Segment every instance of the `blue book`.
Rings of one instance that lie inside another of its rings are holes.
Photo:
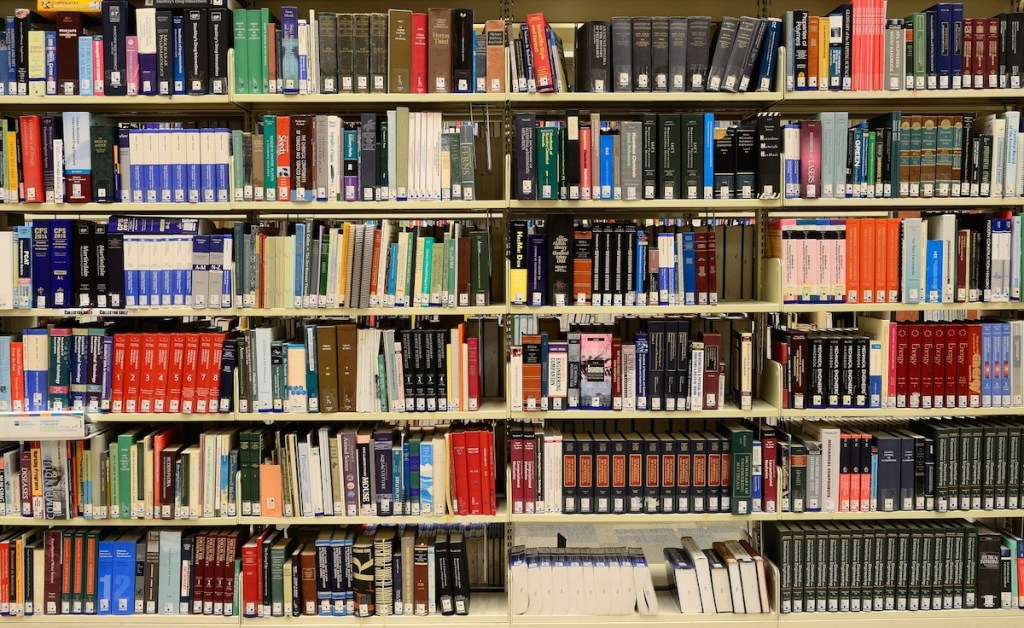
[[[71,407],[78,412],[84,410],[87,404],[87,389],[89,354],[89,335],[77,332],[77,328],[72,334],[71,343],[71,364],[70,397]],[[2,367],[0,367],[0,386],[2,386],[3,378]],[[2,339],[0,337],[0,352],[4,351]],[[0,353],[0,355],[7,355],[7,353]]]
[[[392,446],[391,450],[392,468],[392,497],[395,513],[399,515],[406,514],[407,502],[406,488],[407,484],[404,480],[404,466],[405,454],[407,450],[407,444],[395,442]]]
[[[670,256],[669,254],[674,250],[674,239],[672,233],[657,233],[658,242],[659,260],[658,276],[659,298],[658,305],[669,305],[669,294],[673,285],[674,265],[664,265]]]
[[[190,159],[186,167],[186,176],[187,184],[186,189],[188,202],[193,203],[199,202],[203,200],[202,193],[202,171],[200,160],[196,159]],[[196,155],[201,154],[202,149],[201,134],[200,130],[196,129],[189,129],[185,131],[186,139],[187,154],[192,155]]]
[[[159,162],[157,166],[157,186],[159,202],[168,203],[173,201],[173,190],[175,182],[174,174],[174,165],[170,162],[173,154],[171,148],[174,144],[174,135],[180,131],[169,128],[162,128],[157,131],[156,139],[158,143],[159,150],[157,151]]]
[[[33,285],[32,264],[33,258],[32,225],[16,225],[15,230],[17,239],[18,271],[18,282],[16,288],[16,294],[15,307],[21,309],[28,309],[33,307]]]
[[[147,278],[141,284],[147,288],[145,295],[148,300],[148,306],[159,306],[161,303],[162,273],[160,268],[155,264],[149,264],[147,270],[143,271]],[[160,238],[156,240],[151,239],[144,241],[141,249],[141,253],[145,259],[152,259],[152,256],[159,257],[159,252],[165,248],[166,238]]]
[[[685,232],[682,234],[683,246],[682,252],[683,260],[683,277],[684,305],[696,305],[696,265],[695,232]]]
[[[951,89],[957,90],[962,88],[963,56],[963,38],[959,34],[963,33],[964,21],[964,4],[960,2],[950,3],[951,11],[951,56],[950,61]],[[1020,83],[1010,84],[1011,88],[1020,88]]]
[[[413,434],[407,439],[408,451],[408,464],[409,474],[407,483],[408,491],[408,498],[410,509],[409,513],[415,515],[419,514],[420,498],[421,487],[418,479],[421,473],[421,463],[420,454],[421,442],[419,434]]]
[[[881,408],[882,376],[881,372],[874,374],[869,374],[869,407],[874,408]],[[883,350],[882,344],[876,341],[872,341],[869,350],[869,354],[877,351],[879,355]]]
[[[46,95],[51,96],[57,95],[56,69],[56,41],[57,43],[56,31],[51,30],[47,30],[44,35],[45,55],[45,91]]]
[[[1000,378],[1002,400],[1001,407],[1007,407],[1011,406],[1012,388],[1011,372],[1012,340],[1012,335],[1010,323],[1000,323],[998,327],[1001,339]]]
[[[386,295],[390,296],[388,305],[394,305],[394,298],[396,294],[397,274],[397,264],[390,263],[387,272],[386,291]],[[399,252],[399,245],[393,242],[390,246],[390,259],[397,260]]]
[[[66,219],[53,219],[48,222],[49,258],[50,289],[52,296],[52,303],[50,307],[59,308],[71,307],[73,291],[72,248],[71,236],[73,221]]]
[[[201,151],[203,155],[200,168],[201,202],[214,202],[216,198],[216,173],[215,160],[217,137],[217,129],[205,128],[200,130]]]
[[[936,34],[936,36],[928,36],[926,43],[926,67],[927,89],[938,89],[939,64],[940,50],[942,46],[940,42],[939,20],[938,11],[933,9],[924,11],[927,27],[925,32],[929,34]],[[999,87],[1006,87],[1000,83]]]
[[[283,94],[299,94],[299,78],[298,30],[299,14],[297,6],[282,6],[281,11],[281,30],[282,62]]]
[[[612,200],[614,197],[614,189],[615,185],[614,176],[614,138],[611,134],[601,133],[599,140],[600,159],[599,163],[600,169],[600,200]]]
[[[151,216],[113,215],[108,220],[107,233],[142,234],[194,235],[208,230],[212,223],[205,219],[179,217],[167,218]]]
[[[421,440],[420,447],[420,507],[419,511],[421,515],[429,515],[433,513],[434,509],[433,478],[433,441],[426,437]]]
[[[982,323],[982,344],[981,351],[982,355],[981,382],[981,407],[993,407],[993,381],[994,377],[993,370],[995,365],[994,360],[995,355],[994,346],[996,339],[996,333],[995,324],[991,323]]]
[[[531,306],[541,306],[546,305],[547,283],[547,239],[546,234],[529,234],[528,239],[528,301]]]
[[[136,158],[133,160],[129,159],[128,170],[128,174],[130,190],[130,201],[138,203],[145,202],[144,180],[143,173],[143,165],[137,154],[141,145],[145,140],[144,135],[145,131],[141,129],[130,129],[127,131],[128,137],[128,145],[132,150],[130,150],[129,158],[132,153],[136,153]]]
[[[6,16],[6,21],[5,38],[7,45],[8,52],[7,67],[7,95],[18,95],[17,70],[17,61],[16,18],[13,16]]]
[[[521,36],[526,45],[524,47],[525,57],[524,61],[525,73],[528,78],[528,92],[532,93],[536,92],[536,81],[535,77],[533,53],[532,48],[529,43],[530,38],[528,25],[524,23],[520,28]]]
[[[25,394],[28,404],[27,410],[31,412],[47,411],[49,407],[49,388],[48,384],[49,368],[49,342],[47,330],[43,328],[30,328],[23,331]]]
[[[952,3],[936,3],[927,10],[929,27],[934,24],[937,28],[934,32],[934,36],[929,36],[929,53],[933,52],[931,46],[934,45],[936,76],[938,81],[938,89],[952,89],[952,53],[954,36],[953,27]],[[957,31],[958,35],[962,34],[962,25],[961,30]],[[930,41],[935,40],[933,45]],[[1001,88],[1007,85],[1000,85]]]
[[[548,410],[548,396],[549,376],[548,372],[549,364],[549,335],[545,332],[541,334],[541,410]]]
[[[172,43],[173,53],[172,62],[173,84],[173,93],[176,95],[185,95],[185,62],[184,39],[184,15],[174,15],[172,18]]]
[[[756,91],[763,92],[771,91],[776,67],[782,27],[782,21],[774,18],[768,18],[765,23],[765,29],[759,67],[754,87]]]
[[[411,503],[411,488],[412,484],[410,440],[404,438],[402,446],[401,470],[402,472],[402,483],[406,490],[403,496],[404,500],[402,506],[402,513],[407,515],[412,514]]]
[[[926,243],[926,256],[925,281],[926,285],[925,294],[927,303],[940,303],[943,291],[942,274],[943,252],[943,243],[939,240],[928,240]]]
[[[36,219],[31,222],[31,241],[32,245],[31,266],[32,271],[31,276],[32,300],[31,306],[35,308],[47,308],[52,306],[49,237],[50,239],[49,219]]]
[[[648,368],[649,337],[646,333],[637,333],[635,337],[636,367],[636,404],[638,410],[647,410],[648,386],[647,376]]]
[[[709,112],[704,112],[704,118],[703,161],[703,186],[704,190],[703,199],[714,199],[714,187],[713,183],[714,173],[714,135],[715,121],[714,114]]]
[[[11,367],[9,357],[0,360],[0,412],[8,412],[13,410],[11,390]],[[0,335],[0,356],[6,356],[10,356],[10,347],[13,337],[7,334]]]
[[[78,39],[79,75],[79,95],[84,96],[94,96],[93,81],[93,73],[94,75],[92,49],[93,37],[81,34]]]
[[[305,275],[306,252],[305,247],[307,227],[306,223],[300,221],[295,224],[295,236],[296,246],[294,268],[294,282],[295,286],[293,296],[293,303],[294,307],[300,307],[304,290],[303,286]]]
[[[97,615],[111,615],[113,611],[113,586],[115,542],[111,540],[100,540],[98,544],[97,575]]]
[[[644,288],[644,286],[647,276],[647,260],[648,250],[647,231],[643,229],[638,229],[636,233],[636,248],[635,253],[636,267],[634,275],[634,284],[633,289],[636,294],[635,304],[639,305],[646,304],[647,293]]]
[[[13,95],[8,93],[7,90],[9,79],[9,62],[11,54],[11,50],[8,45],[6,30],[0,34],[0,95]]]
[[[304,335],[305,351],[307,400],[308,412],[313,413],[319,413],[319,394],[318,379],[317,356],[317,330],[316,325],[306,325],[304,329]]]
[[[670,304],[673,297],[678,301],[678,295],[681,294],[681,283],[683,280],[679,273],[679,268],[678,264],[681,259],[682,252],[680,248],[681,243],[674,233],[670,234],[672,254],[672,263],[669,275],[670,279],[669,293],[670,295]]]
[[[103,363],[101,403],[100,409],[107,412],[110,408],[112,381],[113,357],[113,351],[114,339],[112,335],[105,335],[102,340],[102,357]]]
[[[314,540],[317,565],[326,565],[327,569],[317,569],[317,614],[323,616],[332,614],[332,599],[331,575],[334,571],[331,560],[332,556],[330,534],[322,534]],[[257,614],[252,606],[248,605],[243,609],[244,617],[255,617]]]
[[[216,153],[218,157],[214,167],[215,181],[215,198],[216,202],[228,202],[230,199],[230,144],[231,132],[229,129],[222,128],[214,130],[218,149]]]
[[[160,165],[154,160],[148,160],[143,164],[142,171],[142,182],[144,202],[150,203],[154,203],[158,201],[160,197],[159,173]],[[159,139],[157,135],[159,131],[158,125],[154,123],[149,123],[146,127],[146,142],[151,151],[156,152],[160,151],[153,151],[159,144]]]

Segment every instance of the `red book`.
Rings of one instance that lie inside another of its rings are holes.
[[[469,508],[465,514],[476,515],[483,514],[482,485],[481,430],[468,430],[465,434],[465,450],[467,473]],[[524,477],[526,491],[524,505],[533,497],[529,493],[531,485],[526,476],[526,467],[524,463]],[[525,463],[525,448],[524,450],[524,461]]]
[[[454,486],[452,493],[454,515],[460,515],[470,514],[469,477],[467,456],[466,433],[462,428],[449,433],[449,449],[454,468],[453,482]]]
[[[908,334],[906,356],[907,386],[907,408],[921,408],[922,378],[921,368],[922,364],[921,356],[922,350],[922,326],[913,324],[902,326],[908,328]]]
[[[163,485],[163,481],[162,474],[163,470],[162,463],[162,453],[165,448],[174,443],[177,437],[177,429],[174,427],[161,430],[155,433],[152,440],[153,446],[153,463],[154,467],[153,472],[154,477],[153,482],[154,487],[153,498],[154,515],[157,519],[162,517],[161,509],[162,497],[160,489]]]
[[[529,43],[532,53],[537,92],[542,93],[555,91],[556,87],[554,82],[552,64],[549,52],[547,29],[547,24],[543,13],[533,13],[526,16]]]
[[[987,43],[986,39],[987,25],[987,20],[978,18],[973,19],[973,33],[974,48],[972,64],[973,80],[973,88],[979,89],[984,88],[987,81],[986,66],[986,57]]]
[[[84,587],[84,580],[86,561],[83,557],[85,556],[85,532],[80,530],[74,534],[73,542],[74,546],[75,567],[73,570],[72,593],[72,614],[83,614]]]
[[[715,231],[707,231],[707,274],[708,278],[707,285],[707,303],[715,306],[718,302],[717,277],[717,249]]]
[[[25,402],[24,381],[24,354],[23,343],[20,341],[13,341],[10,346],[11,389],[12,403],[11,408],[13,412],[23,412],[26,406]]]
[[[957,363],[958,341],[956,326],[949,324],[942,325],[944,331],[945,345],[943,352],[943,365],[944,363],[942,393],[945,397],[944,408],[957,408]]]
[[[622,343],[621,339],[616,337],[611,340],[612,356],[612,410],[622,410],[622,392],[623,384],[622,379],[623,375],[622,360]]]
[[[240,540],[239,534],[234,531],[226,533],[226,541],[224,553],[225,559],[225,572],[224,599],[223,616],[232,616],[235,614],[234,603],[234,591],[235,587],[234,568],[235,561],[238,555],[238,547]]]
[[[485,510],[485,514],[495,515],[497,508],[496,485],[495,441],[493,429],[489,429],[484,432],[486,440],[482,448],[484,457],[484,482],[483,491]]]
[[[153,407],[152,412],[159,413],[167,412],[168,378],[170,359],[171,334],[162,333],[156,335],[156,346],[155,359],[152,370],[154,379],[153,384]]]
[[[700,338],[704,345],[704,399],[703,406],[704,410],[717,410],[720,404],[719,393],[721,373],[721,337],[719,333],[701,332]]]
[[[268,90],[270,94],[279,93],[278,86],[278,80],[279,76],[277,64],[277,24],[271,21],[267,25],[266,41],[268,45],[268,73],[267,75],[269,83]],[[282,199],[279,196],[278,200],[288,200],[287,198]]]
[[[921,346],[919,350],[920,376],[920,408],[931,408],[933,396],[933,382],[934,372],[932,360],[934,353],[933,347],[935,342],[933,325],[928,324],[920,325],[920,336]]]
[[[523,514],[525,510],[524,500],[525,501],[524,489],[525,485],[523,476],[524,470],[524,463],[525,437],[522,432],[515,432],[510,439],[510,454],[512,493],[512,514]]]
[[[845,266],[846,274],[845,281],[846,291],[845,300],[849,303],[859,303],[859,273],[860,269],[858,256],[860,243],[859,231],[860,219],[847,219],[845,227]]]
[[[841,433],[841,440],[840,468],[839,483],[839,512],[850,512],[851,488],[851,462],[852,452],[851,441],[852,435],[848,433]]]
[[[198,615],[203,613],[203,602],[205,594],[206,547],[206,533],[201,532],[197,532],[193,541],[192,594],[192,605],[190,613],[194,615]]]
[[[412,13],[412,52],[411,75],[412,94],[427,94],[427,43],[427,15],[423,13]]]
[[[968,348],[967,355],[969,367],[969,407],[981,407],[982,349],[982,328],[980,324],[967,324],[968,343]]]
[[[217,552],[217,534],[213,533],[207,536],[204,541],[205,547],[205,555],[206,564],[203,569],[204,573],[204,595],[202,601],[202,614],[212,616],[217,594],[216,589],[217,563],[218,559]]]
[[[778,453],[776,432],[772,429],[767,429],[761,434],[762,448],[762,496],[763,502],[762,511],[768,513],[777,512],[777,459]]]
[[[277,159],[276,163],[277,197],[277,201],[291,201],[292,173],[291,163],[292,159],[292,153],[290,145],[290,117],[278,115],[276,119],[276,155]]]
[[[242,563],[242,580],[241,601],[242,607],[241,612],[243,617],[257,617],[259,608],[262,604],[262,542],[274,529],[268,528],[252,537],[249,541],[244,544],[241,551]]]
[[[377,294],[378,286],[378,278],[380,259],[380,252],[382,233],[381,229],[374,229],[374,234],[372,252],[372,259],[370,273],[370,285],[369,294],[371,299],[374,299],[374,295]],[[371,307],[377,301],[375,300],[371,302]]]
[[[888,263],[887,267],[885,287],[888,303],[899,303],[900,280],[898,260],[900,260],[901,244],[901,220],[896,218],[886,220],[888,234],[886,255]]]
[[[177,333],[171,335],[170,346],[170,352],[167,381],[167,413],[181,413],[182,394],[185,360],[186,334]]]
[[[195,407],[198,363],[200,344],[200,334],[191,333],[185,335],[185,342],[184,361],[182,371],[181,412],[185,414],[193,414]]]
[[[971,18],[964,18],[963,22],[962,57],[962,62],[961,71],[962,77],[961,88],[968,89],[973,87],[973,75],[974,71],[973,66],[974,44],[974,20]]]
[[[36,115],[27,115],[19,117],[19,132],[22,174],[24,189],[21,195],[25,203],[42,203],[45,199],[45,187],[43,179],[43,171],[41,127],[40,117]]]
[[[153,333],[142,334],[142,349],[140,365],[139,402],[139,412],[146,413],[154,412],[156,380],[157,380],[156,369],[157,335]]]
[[[800,122],[800,189],[802,198],[818,198],[820,194],[821,140],[821,122],[816,120],[805,120]]]
[[[896,374],[896,388],[895,386],[897,408],[904,408],[909,407],[908,402],[908,388],[909,384],[908,359],[908,354],[909,328],[905,325],[897,325],[895,370]]]
[[[874,303],[885,303],[887,299],[887,264],[896,261],[887,259],[890,248],[889,243],[890,234],[888,228],[888,220],[879,218],[873,221],[875,232],[875,248],[871,263],[875,266],[874,281]],[[899,266],[893,266],[894,271]]]
[[[707,305],[707,296],[709,292],[709,275],[708,236],[707,232],[699,231],[694,235],[695,251],[695,267],[696,283],[695,290],[698,305]]]
[[[11,596],[10,575],[12,570],[10,568],[10,540],[4,540],[0,542],[0,605],[5,611],[9,609],[11,600]]]
[[[523,511],[527,514],[534,514],[536,505],[536,479],[537,461],[536,440],[532,430],[524,433],[522,441],[523,445],[522,460],[522,489]]]
[[[580,192],[580,200],[592,200],[592,194],[593,178],[592,171],[592,158],[591,154],[592,146],[592,130],[590,126],[581,126],[579,129],[579,136]]]
[[[116,413],[124,412],[125,367],[128,341],[127,334],[116,334],[114,338],[113,365],[111,379],[111,397],[110,402],[111,412]]]
[[[126,363],[124,370],[124,413],[138,413],[141,381],[141,359],[143,348],[143,334],[132,333],[127,334]]]
[[[479,339],[475,337],[467,337],[468,380],[467,399],[468,406],[468,410],[473,411],[479,410],[480,406],[480,389],[479,356]]]
[[[207,399],[207,411],[211,413],[216,413],[220,412],[220,384],[222,373],[221,369],[222,365],[223,349],[227,334],[218,332],[209,334],[213,337],[212,343],[211,364],[211,379]]]
[[[224,532],[219,534],[211,535],[214,540],[215,546],[213,573],[214,578],[213,585],[212,607],[208,611],[204,601],[204,614],[222,615],[224,602],[225,582],[227,573],[226,566],[227,559],[225,555],[227,536]],[[209,542],[207,546],[208,554],[209,552]],[[208,567],[207,572],[211,571]]]
[[[211,370],[213,346],[213,334],[203,333],[199,335],[198,362],[196,370],[196,388],[193,407],[196,413],[203,414],[208,412],[209,389],[212,377]]]
[[[957,408],[965,408],[970,407],[970,369],[969,332],[966,324],[955,324],[952,326],[955,331],[957,345],[956,350],[956,363],[955,367],[956,379]]]
[[[31,478],[32,458],[32,454],[29,449],[25,449],[19,455],[19,477],[21,493],[22,515],[26,517],[33,517],[32,498],[32,483]]]
[[[1000,32],[1000,17],[986,18],[985,66],[985,87],[990,89],[1000,87],[999,82]]]
[[[69,531],[62,536],[62,556],[68,560],[62,560],[61,565],[62,569],[60,602],[61,610],[60,614],[71,614],[71,599],[73,588],[73,561],[71,560],[73,548],[74,536],[74,531]]]

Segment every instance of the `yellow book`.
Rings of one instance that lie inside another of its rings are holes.
[[[45,31],[37,30],[28,32],[28,96],[46,96],[45,43]]]
[[[349,272],[348,263],[349,257],[347,254],[348,248],[352,233],[352,223],[347,222],[343,224],[341,236],[338,240],[340,246],[337,257],[339,264],[338,280],[336,290],[338,307],[345,307],[347,303],[347,289],[350,284],[348,277]]]
[[[17,134],[13,131],[7,131],[6,153],[7,157],[7,202],[13,203],[19,201],[18,182],[19,178],[18,175],[17,152],[18,154]]]
[[[511,226],[511,254],[509,276],[509,303],[522,305],[527,304],[528,278],[527,247],[527,230],[526,223],[522,221],[514,221]]]
[[[830,25],[830,20],[826,17],[819,19],[818,74],[818,90],[828,90],[830,77],[829,71]]]
[[[36,11],[46,17],[50,18],[60,11],[78,12],[95,15],[99,15],[101,12],[102,4],[101,0],[37,0]]]

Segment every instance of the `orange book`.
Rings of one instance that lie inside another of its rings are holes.
[[[859,468],[860,493],[859,496],[859,512],[867,512],[870,510],[871,496],[871,487],[872,477],[870,463]],[[872,435],[868,434],[862,434],[858,436],[862,441],[861,446],[864,451],[870,452]]]
[[[821,18],[817,16],[809,16],[808,21],[808,29],[807,33],[808,43],[807,57],[808,61],[808,89],[816,90],[818,85],[819,67],[819,42],[820,32],[819,23]],[[829,45],[826,40],[825,45]]]
[[[901,234],[901,220],[897,218],[890,218],[886,220],[888,233],[886,256],[887,260],[886,289],[887,303],[898,303],[900,282],[899,269]]]
[[[263,516],[279,517],[283,516],[282,503],[283,499],[282,482],[282,473],[280,465],[274,464],[260,464],[259,469],[259,476],[260,498]]]
[[[860,247],[860,219],[847,219],[846,224],[845,249],[846,259],[845,265],[846,273],[846,303],[859,303],[860,277],[860,263],[859,259]]]
[[[370,306],[373,307],[381,305],[376,297],[378,286],[378,275],[380,268],[380,253],[382,241],[382,230],[375,227],[372,249],[372,253],[370,275]]]
[[[859,231],[861,245],[859,253],[860,268],[859,279],[861,304],[874,303],[874,270],[877,263],[876,253],[877,255],[874,219],[866,218],[860,220]]]
[[[818,39],[819,43],[818,50],[818,90],[828,90],[830,81],[829,56],[830,28],[830,22],[828,16],[824,16],[819,19]]]
[[[291,170],[290,121],[290,116],[276,116],[276,148],[277,166],[276,170],[277,188],[277,201],[291,201],[292,174]]]
[[[887,292],[887,265],[898,260],[889,260],[888,256],[889,248],[889,238],[888,219],[874,219],[875,237],[875,251],[873,260],[876,270],[874,274],[874,303],[885,303]]]
[[[487,20],[484,27],[484,36],[486,44],[486,91],[490,93],[503,93],[505,89],[504,83],[505,75],[505,47],[504,36],[506,27],[502,20]]]
[[[541,370],[542,359],[541,352],[541,335],[524,335],[522,339],[523,351],[522,381],[523,399],[523,409],[528,410],[541,410],[542,379]]]

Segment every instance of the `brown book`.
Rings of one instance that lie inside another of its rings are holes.
[[[358,373],[357,371],[358,331],[355,325],[338,325],[336,329],[337,343],[339,411],[346,412],[356,412],[357,382]]]
[[[370,28],[371,16],[367,13],[356,13],[354,17],[353,35],[352,39],[354,88],[355,93],[370,93]]]
[[[321,412],[328,413],[339,412],[337,340],[336,327],[332,325],[317,326],[317,360],[319,391],[319,399]]]
[[[912,192],[911,196],[919,197],[922,193],[922,165],[924,116],[920,115],[911,115],[911,133],[918,138],[916,142],[912,141],[911,154],[911,163],[910,174],[911,190],[917,190],[916,194]]]
[[[428,80],[427,89],[428,93],[448,93],[452,91],[451,81],[452,67],[452,10],[445,8],[429,8],[428,13]]]
[[[392,9],[389,11],[388,56],[388,92],[393,93],[411,93],[412,51],[412,12],[408,10]]]
[[[157,606],[159,571],[159,552],[160,530],[148,530],[146,537],[144,571],[144,583],[143,594],[145,614],[157,614]]]
[[[43,589],[44,601],[43,613],[49,615],[61,614],[61,606],[62,565],[63,535],[60,530],[49,529],[44,534],[44,563],[42,567],[44,571],[44,585]]]
[[[225,562],[224,585],[224,593],[223,616],[232,616],[235,614],[234,603],[234,591],[236,585],[234,575],[235,562],[239,555],[240,541],[239,533],[235,531],[225,533],[225,541],[224,558]]]
[[[922,117],[921,127],[922,131],[921,140],[921,159],[922,169],[921,174],[922,196],[929,197],[934,197],[936,191],[938,178],[937,173],[937,116],[926,115]]]
[[[374,93],[386,93],[388,89],[388,65],[389,19],[387,14],[379,13],[374,13],[369,16],[369,71],[370,77],[369,92]]]
[[[505,76],[504,58],[505,54],[505,23],[501,20],[487,20],[484,27],[484,36],[486,44],[486,92],[491,93],[502,93],[506,90],[504,86]]]
[[[216,578],[217,558],[216,554],[217,548],[217,534],[212,531],[203,538],[205,549],[205,561],[202,567],[204,594],[202,601],[202,613],[208,615],[212,615],[216,597],[216,591],[215,582]]]
[[[315,547],[311,544],[303,544],[300,550],[300,577],[301,611],[302,615],[314,617],[317,613],[317,575],[316,552]]]
[[[277,52],[277,40],[276,35],[277,25],[271,21],[267,26],[268,64],[268,76],[270,88],[270,93],[278,93],[277,85],[279,76],[278,73],[277,61],[278,57]]]
[[[62,11],[57,13],[56,24],[56,69],[57,91],[58,95],[79,95],[78,37],[82,34],[82,12]]]
[[[354,92],[354,83],[353,37],[355,30],[355,15],[351,13],[339,13],[337,19],[337,59],[339,82],[339,92]]]
[[[718,302],[718,298],[717,257],[716,232],[712,231],[707,231],[707,260],[708,286],[708,303],[715,306]]]
[[[703,410],[717,410],[720,404],[719,393],[719,384],[722,366],[720,357],[721,349],[721,336],[717,333],[706,333],[702,332],[699,337],[704,344],[704,393]]]
[[[457,306],[469,306],[471,303],[471,273],[470,244],[470,238],[465,235],[457,240]]]
[[[197,533],[193,541],[192,592],[193,597],[191,614],[198,615],[203,613],[203,605],[205,597],[205,579],[207,531]]]
[[[220,533],[212,536],[215,540],[215,550],[213,566],[214,577],[212,614],[217,615],[223,614],[223,607],[225,600],[225,591],[228,567],[227,563],[226,548],[228,533]],[[231,567],[233,580],[233,560]],[[204,614],[207,614],[205,607],[204,608]]]
[[[254,134],[254,140],[252,143],[252,183],[254,200],[263,200],[265,187],[264,149],[263,134],[263,129],[260,125],[258,134]]]
[[[954,149],[951,143],[940,147],[937,143],[936,168],[936,196],[949,196],[952,182],[959,181],[959,172],[956,173],[956,178],[954,178],[953,163],[953,153]],[[938,115],[937,120],[937,132],[949,133],[951,137],[954,132],[956,115]],[[943,183],[947,185],[937,185]]]
[[[417,539],[414,549],[413,570],[413,587],[414,615],[428,615],[429,589],[429,566],[428,555],[429,549],[426,537],[421,534]]]

